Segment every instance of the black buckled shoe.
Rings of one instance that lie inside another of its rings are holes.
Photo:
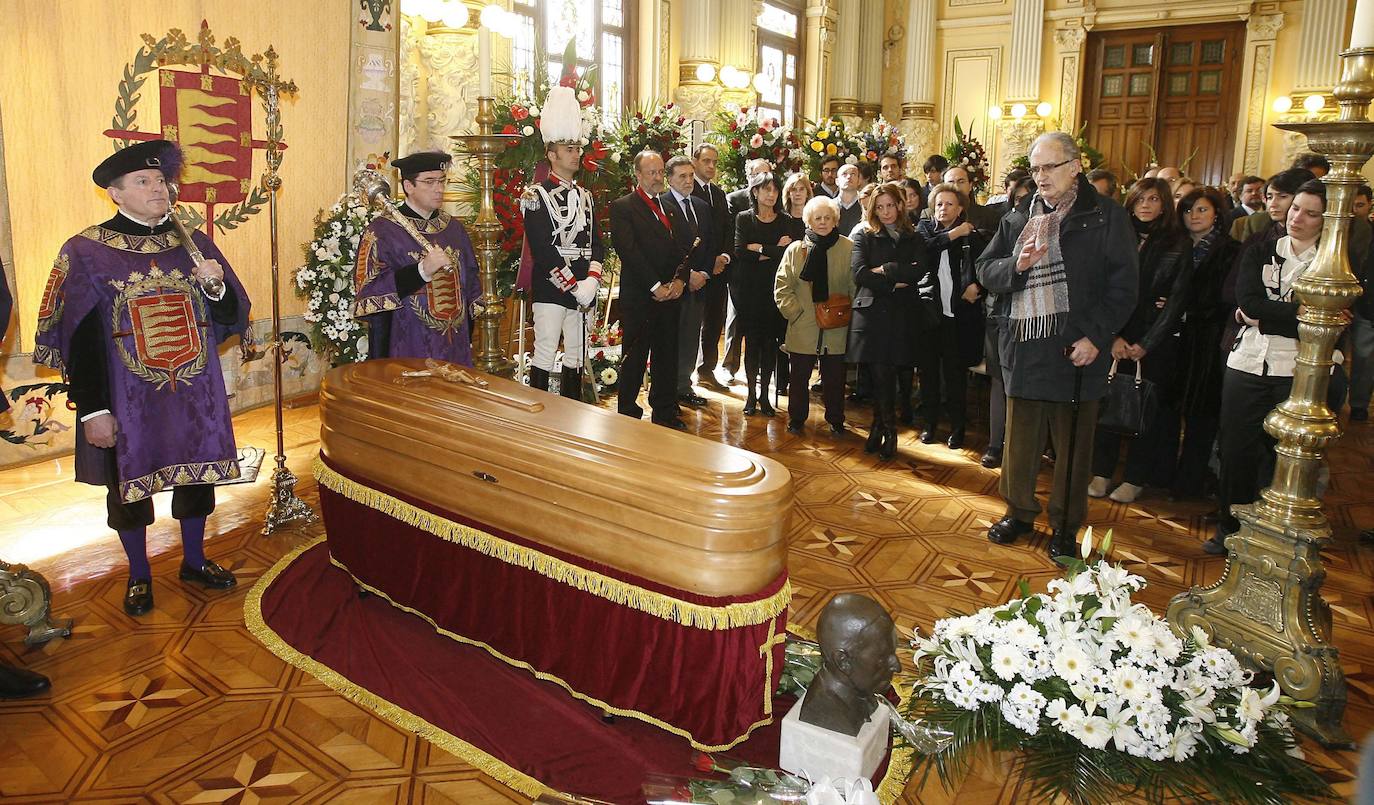
[[[236,577],[229,571],[223,568],[213,561],[207,559],[205,564],[199,568],[193,568],[183,563],[180,569],[179,578],[183,581],[192,581],[208,589],[227,589],[235,587],[237,583]]]
[[[39,695],[50,689],[50,681],[46,676],[24,669],[0,663],[0,699],[18,699]]]
[[[131,579],[128,583],[123,603],[123,607],[126,613],[132,616],[139,616],[147,613],[153,608],[154,602],[150,579]]]
[[[1062,556],[1076,557],[1078,553],[1078,544],[1073,536],[1067,535],[1057,530],[1053,534],[1048,546],[1047,552],[1052,561]]]
[[[1027,523],[1019,520],[1012,516],[1006,516],[995,523],[989,528],[987,536],[990,541],[996,544],[1008,545],[1014,543],[1020,536],[1033,533],[1034,529],[1033,523]]]

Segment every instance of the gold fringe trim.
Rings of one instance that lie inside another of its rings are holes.
[[[251,634],[280,659],[323,683],[347,699],[371,711],[379,717],[424,739],[466,762],[486,775],[520,793],[533,798],[547,792],[559,793],[467,742],[361,686],[334,670],[290,646],[265,622],[262,613],[262,597],[269,586],[300,555],[323,540],[318,538],[288,553],[263,575],[247,594],[244,605],[245,622]]]
[[[319,485],[360,504],[381,512],[401,522],[501,561],[533,571],[560,583],[650,615],[691,627],[710,630],[725,630],[761,624],[772,620],[787,610],[793,592],[789,581],[769,597],[752,602],[711,606],[684,601],[571,564],[534,549],[512,543],[480,530],[449,520],[345,477],[327,466],[318,456],[313,463],[313,471]]]
[[[438,634],[456,641],[482,649],[495,658],[507,664],[527,671],[538,679],[551,682],[561,687],[571,696],[606,712],[636,719],[688,740],[692,747],[706,753],[723,752],[743,742],[758,728],[773,723],[771,715],[752,724],[743,734],[726,744],[716,745],[700,743],[690,732],[641,711],[617,707],[578,691],[561,678],[538,669],[524,661],[510,657],[486,643],[448,630],[439,625],[425,613],[395,601],[384,592],[360,580],[345,566],[331,555],[330,562],[349,575],[359,587],[385,600],[397,609],[418,617],[431,625]],[[766,677],[763,687],[766,692],[769,685]]]

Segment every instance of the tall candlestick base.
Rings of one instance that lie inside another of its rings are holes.
[[[1327,155],[1334,169],[1324,179],[1327,195],[1324,227],[1316,259],[1292,286],[1299,303],[1299,349],[1290,396],[1266,417],[1263,428],[1278,441],[1276,467],[1272,482],[1255,504],[1232,507],[1242,527],[1226,539],[1227,563],[1221,579],[1209,587],[1196,587],[1172,600],[1166,616],[1181,635],[1198,626],[1252,667],[1272,674],[1286,694],[1308,706],[1291,711],[1295,725],[1329,748],[1355,748],[1341,724],[1348,694],[1336,647],[1331,644],[1332,613],[1319,592],[1325,577],[1321,551],[1333,536],[1316,493],[1317,473],[1329,446],[1342,432],[1326,402],[1334,345],[1346,325],[1345,312],[1362,291],[1349,266],[1347,246],[1355,190],[1363,181],[1360,170],[1374,153],[1374,123],[1366,119],[1374,89],[1374,47],[1344,51],[1344,75],[1334,92],[1342,111],[1336,121],[1282,124],[1277,127],[1306,134],[1311,150]]]
[[[474,359],[474,366],[487,373],[505,377],[512,376],[515,364],[505,352],[498,332],[506,311],[505,299],[497,294],[497,276],[502,228],[496,215],[493,200],[495,157],[506,149],[508,141],[519,140],[519,135],[494,134],[493,97],[478,98],[477,134],[451,136],[459,153],[477,159],[481,188],[477,217],[469,227],[478,257],[482,295],[479,301],[480,310],[475,316],[480,341]]]

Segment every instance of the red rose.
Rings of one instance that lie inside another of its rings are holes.
[[[715,771],[716,767],[714,760],[710,755],[703,752],[698,752],[693,759],[693,765],[696,770],[707,773]]]
[[[597,352],[597,354],[593,357],[597,360],[605,360],[606,356],[605,355],[604,350]]]
[[[520,105],[516,105],[511,108],[512,117],[517,121],[526,119],[529,115],[528,109]]]
[[[737,149],[741,146],[741,141],[737,138],[731,140],[731,144],[733,148]]]
[[[679,117],[677,120],[677,125],[681,126],[685,124],[687,118],[683,117]]]
[[[657,124],[661,123],[661,115],[656,115],[652,120],[653,124]]]
[[[566,74],[560,78],[559,85],[570,88],[575,88],[576,86],[577,80],[575,75]]]
[[[729,125],[729,131],[733,132],[738,130],[738,124],[732,120]]]
[[[515,126],[511,124],[508,124],[503,127],[502,132],[504,134],[516,134],[517,130]]]

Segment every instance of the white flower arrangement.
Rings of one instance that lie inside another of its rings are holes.
[[[1211,645],[1201,628],[1180,639],[1167,623],[1130,597],[1146,585],[1142,578],[1104,560],[1112,538],[1108,531],[1099,560],[1091,564],[1092,534],[1089,528],[1083,542],[1083,560],[1062,558],[1067,577],[1050,581],[1046,593],[1032,595],[1023,580],[1021,598],[968,615],[937,621],[930,638],[917,641],[914,658],[923,675],[912,698],[911,714],[953,732],[955,741],[921,761],[934,763],[944,782],[967,770],[967,751],[975,747],[1022,752],[1020,767],[1040,797],[1064,796],[1070,802],[1115,802],[1132,792],[1151,802],[1160,791],[1190,801],[1211,797],[1223,801],[1273,802],[1330,792],[1325,783],[1302,760],[1285,707],[1298,704],[1280,693],[1277,682],[1266,692],[1250,687],[1253,677],[1229,651]]]
[[[353,272],[362,234],[376,214],[353,194],[344,194],[335,204],[317,214],[313,240],[304,247],[305,264],[295,270],[294,283],[297,295],[306,300],[305,320],[311,325],[311,341],[315,349],[328,357],[332,366],[359,361],[367,356],[367,340],[365,328],[353,318],[354,293]]]

